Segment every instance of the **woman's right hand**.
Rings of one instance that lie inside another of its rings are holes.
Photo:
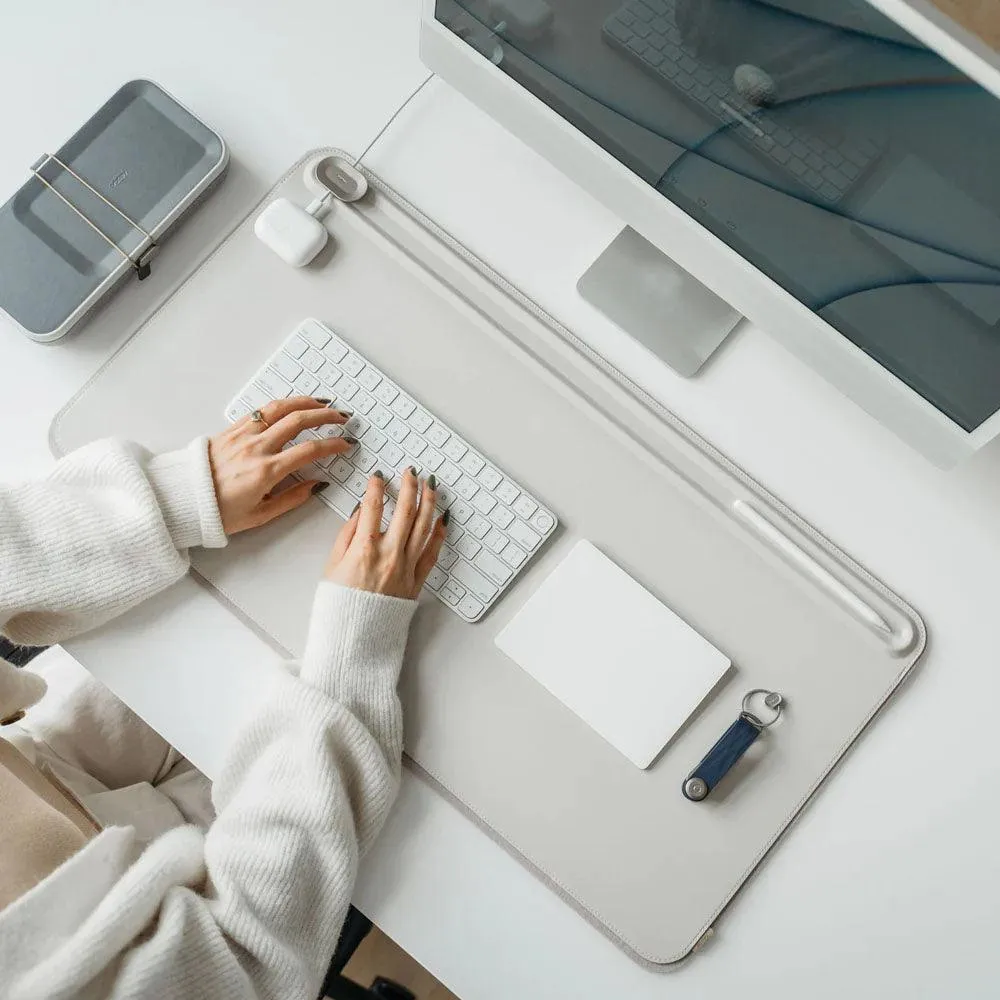
[[[437,559],[447,531],[448,513],[435,520],[436,481],[433,475],[421,485],[413,470],[404,473],[394,514],[386,532],[381,531],[385,482],[379,472],[369,479],[365,496],[339,534],[326,566],[325,579],[352,588],[410,600],[416,599]]]

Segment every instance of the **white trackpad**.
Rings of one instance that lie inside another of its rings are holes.
[[[647,768],[729,668],[731,661],[587,541],[580,540],[495,640],[498,647],[638,767]]]

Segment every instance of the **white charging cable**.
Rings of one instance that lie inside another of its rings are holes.
[[[433,71],[410,94],[352,163],[338,158],[323,175],[323,184],[329,190],[315,198],[304,208],[283,197],[275,199],[260,214],[254,222],[254,231],[258,238],[287,263],[295,267],[302,267],[312,262],[328,242],[329,233],[322,221],[336,200],[350,203],[359,200],[367,192],[368,180],[358,166],[405,109],[434,77]]]

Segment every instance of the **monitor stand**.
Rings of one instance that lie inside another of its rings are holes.
[[[631,228],[626,227],[580,279],[577,286],[582,297],[682,376],[693,377],[722,343],[742,317],[726,303]]]

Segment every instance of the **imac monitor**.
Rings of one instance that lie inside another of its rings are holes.
[[[949,467],[1000,432],[1000,99],[1000,61],[968,53],[947,61],[933,48],[866,0],[424,0],[420,52],[425,63],[620,216],[627,227],[580,281],[580,293],[683,374],[690,374],[722,341],[738,314],[746,315],[938,465]],[[878,0],[879,7],[909,9],[901,0]]]

